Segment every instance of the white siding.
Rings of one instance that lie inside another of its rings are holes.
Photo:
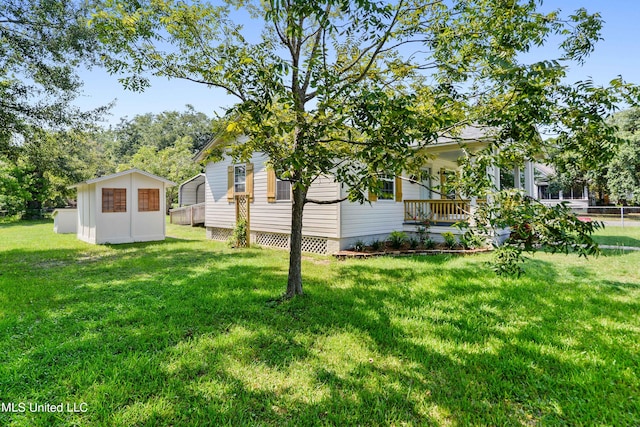
[[[98,182],[95,185],[95,196],[97,203],[94,210],[95,214],[96,228],[96,243],[124,243],[132,241],[131,218],[132,202],[131,179],[132,174],[129,174]],[[110,212],[102,213],[102,188],[122,188],[126,189],[126,212]]]
[[[255,154],[250,161],[254,164],[254,199],[250,207],[250,227],[252,232],[289,233],[291,220],[291,201],[267,202],[267,174],[265,166],[266,156],[259,154]],[[225,157],[221,162],[209,163],[206,168],[206,218],[205,223],[206,227],[225,228],[233,228],[235,224],[235,204],[227,201],[227,167],[232,164],[230,159]],[[303,234],[309,236],[338,237],[338,204],[326,205],[315,205],[310,203],[305,206],[303,221]],[[331,178],[321,178],[311,186],[307,197],[322,200],[331,200],[339,197],[338,186]]]
[[[351,238],[387,234],[395,230],[402,230],[404,219],[404,203],[391,200],[379,200],[370,203],[366,202],[363,204],[343,202],[341,208],[341,238]],[[402,180],[402,191],[403,199],[419,199],[420,187],[406,180]]]
[[[77,200],[78,218],[77,238],[89,243],[96,243],[95,207],[95,184],[83,184],[78,186],[77,190],[78,194]]]
[[[135,173],[131,175],[131,196],[132,202],[130,211],[131,219],[131,237],[135,242],[162,240],[165,238],[165,226],[166,204],[165,190],[163,182],[140,174]],[[159,211],[139,212],[138,194],[138,189],[158,189],[160,198]]]

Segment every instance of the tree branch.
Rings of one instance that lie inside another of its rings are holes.
[[[305,204],[307,203],[311,203],[321,205],[337,204],[347,200],[349,198],[345,196],[345,197],[339,199],[329,200],[319,200],[306,198],[304,202]]]

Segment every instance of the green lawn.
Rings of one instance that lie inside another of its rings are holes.
[[[573,256],[541,254],[526,263],[527,275],[517,280],[497,278],[485,264],[491,256],[387,258],[338,262],[324,257],[307,257],[303,263],[306,296],[280,305],[272,301],[285,290],[288,253],[270,249],[228,250],[223,244],[204,240],[203,230],[169,226],[170,239],[157,243],[97,247],[76,240],[74,235],[54,235],[51,223],[0,224],[0,404],[5,405],[0,426],[74,426],[349,425],[640,425],[640,253],[609,252],[607,256],[586,260]],[[29,413],[29,404],[86,404],[86,412]],[[26,404],[25,413],[7,413],[7,403]]]
[[[612,227],[606,227],[595,232],[595,238],[598,243],[603,245],[626,246],[631,246],[640,247],[640,226]]]

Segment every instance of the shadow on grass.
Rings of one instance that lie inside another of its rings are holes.
[[[0,414],[0,421],[25,421],[33,425],[159,425],[270,424],[274,425],[503,424],[634,424],[638,414],[629,393],[639,382],[628,375],[636,358],[633,347],[619,344],[629,338],[629,317],[639,309],[637,302],[619,297],[637,288],[611,281],[567,283],[551,263],[537,260],[527,262],[528,277],[518,280],[499,280],[480,263],[469,262],[452,268],[448,257],[424,257],[380,263],[353,262],[332,263],[330,267],[305,263],[305,296],[272,307],[266,303],[285,289],[287,253],[276,251],[222,251],[185,241],[162,244],[118,245],[89,257],[81,250],[61,250],[52,261],[50,251],[11,253],[11,258],[39,260],[11,296],[17,307],[0,318],[5,333],[0,334],[0,387],[3,401],[88,402],[89,412],[77,414]],[[20,272],[13,270],[0,280],[18,279]]]

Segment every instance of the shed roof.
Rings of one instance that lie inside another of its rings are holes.
[[[113,174],[99,177],[80,182],[73,185],[69,186],[69,188],[74,188],[84,184],[91,184],[115,178],[135,173],[138,173],[147,177],[160,181],[164,183],[168,186],[173,186],[178,185],[171,181],[136,168],[131,169],[127,170]]]

